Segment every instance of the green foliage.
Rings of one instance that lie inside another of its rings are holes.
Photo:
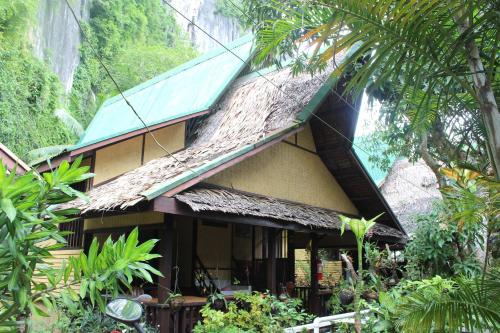
[[[453,280],[440,279],[439,275],[429,280],[410,282],[406,285],[411,291],[401,299],[397,307],[397,327],[408,333],[427,331],[444,332],[461,332],[462,327],[474,332],[497,331],[500,327],[500,303],[497,296],[500,291],[500,275],[488,276],[484,281],[479,278],[474,279],[460,278]]]
[[[477,249],[483,249],[484,240],[483,236],[485,233],[487,244],[485,266],[487,266],[492,234],[499,229],[498,210],[500,206],[498,190],[499,186],[498,182],[473,171],[465,169],[442,169],[448,181],[448,185],[442,189],[444,199],[442,203],[435,206],[433,212],[426,216],[421,216],[416,219],[418,227],[412,241],[406,246],[405,255],[408,262],[406,268],[408,275],[412,278],[428,277],[438,274],[444,276],[453,276],[459,274],[470,276],[476,275],[481,271],[476,256]]]
[[[84,305],[71,310],[70,311],[63,301],[58,299],[57,304],[57,320],[46,324],[43,323],[43,320],[47,321],[47,318],[33,319],[32,324],[33,328],[32,333],[58,332],[63,333],[70,333],[74,332],[79,333],[94,333],[111,332],[114,330],[125,327],[96,309],[89,306]]]
[[[36,0],[26,0],[22,1],[16,0],[5,0],[0,3],[0,45],[4,42],[19,42],[19,40],[27,30],[27,25],[32,18],[36,8],[37,2]]]
[[[68,303],[60,298],[56,299],[57,308],[53,314],[57,319],[53,321],[49,321],[45,318],[33,318],[32,323],[33,329],[31,333],[44,333],[49,332],[72,333],[107,333],[117,330],[123,332],[128,332],[130,327],[112,319],[85,301],[80,304]],[[146,323],[145,314],[141,320],[141,325],[145,333],[158,333],[159,329]]]
[[[444,214],[444,209],[443,205],[436,205],[431,213],[416,218],[417,228],[412,240],[407,245],[404,251],[404,256],[407,261],[406,267],[406,273],[409,278],[415,279],[437,275],[446,276],[453,276],[457,274],[475,275],[480,272],[479,264],[472,253],[467,249],[475,249],[481,239],[481,230],[480,225],[469,225],[459,230],[456,224],[449,222]],[[465,251],[459,254],[458,250]],[[461,247],[456,247],[458,243]],[[460,258],[464,258],[463,262]]]
[[[461,332],[465,329],[470,332],[490,332],[497,331],[500,326],[500,304],[497,296],[500,288],[500,277],[497,271],[487,275],[485,279],[460,277],[453,279],[445,279],[439,276],[419,281],[404,281],[396,287],[386,292],[380,292],[378,302],[374,304],[367,304],[372,311],[367,323],[364,327],[364,332],[406,333],[429,332],[444,332],[448,333]]]
[[[253,293],[255,294],[236,294],[234,302],[229,303],[226,312],[214,310],[208,304],[202,308],[201,313],[204,322],[197,324],[194,330],[195,333],[206,333],[225,332],[229,333],[238,332],[262,332],[266,333],[277,332],[281,332],[283,328],[298,325],[312,320],[312,316],[300,309],[300,300],[291,299],[281,302],[274,296],[267,294]]]
[[[194,57],[196,53],[189,45],[177,26],[174,18],[160,1],[152,0],[98,0],[92,2],[89,22],[84,27],[88,41],[81,46],[81,62],[76,71],[74,83],[70,98],[70,110],[77,120],[86,127],[102,102],[107,98],[117,94],[117,90],[99,63],[88,43],[92,44],[118,82],[120,89],[125,90]]]
[[[149,45],[137,44],[131,45],[119,51],[109,69],[121,89],[128,89],[159,75],[166,71],[190,60],[198,54],[195,51],[190,45],[180,43],[174,48],[167,48],[163,45]],[[111,94],[117,94],[116,86],[107,80],[103,89]]]
[[[36,59],[28,50],[21,47],[7,48],[0,47],[0,120],[0,141],[22,157],[25,157],[28,151],[45,146],[70,143],[76,138],[58,119],[53,113],[59,105],[61,89],[58,79],[43,62]]]
[[[66,242],[64,237],[67,233],[59,231],[58,224],[72,221],[68,216],[76,214],[75,210],[59,208],[61,204],[71,201],[77,197],[85,198],[83,194],[73,189],[70,185],[92,177],[88,172],[89,167],[80,167],[81,157],[71,165],[65,161],[53,172],[40,175],[30,172],[21,176],[8,172],[4,166],[0,163],[0,258],[0,329],[10,329],[18,324],[14,321],[26,318],[32,313],[41,316],[47,316],[46,309],[53,309],[55,295],[60,294],[65,303],[70,304],[88,298],[102,310],[104,309],[103,293],[114,295],[130,286],[133,278],[139,278],[151,281],[151,273],[156,274],[160,273],[144,262],[159,256],[150,253],[157,240],[150,240],[138,246],[138,232],[136,228],[126,239],[122,236],[115,244],[109,238],[100,250],[95,239],[88,252],[63,263],[61,268],[55,268],[47,263],[52,256],[50,251],[62,248]],[[80,286],[78,294],[71,288],[78,284]]]
[[[86,127],[102,102],[107,98],[118,93],[107,76],[87,43],[82,44],[80,50],[81,61],[76,71],[72,90],[67,101],[57,78],[47,65],[33,56],[27,36],[30,26],[36,19],[35,15],[38,1],[34,0],[21,1],[17,0],[9,0],[0,2],[0,120],[0,142],[6,145],[21,157],[26,158],[29,151],[49,146],[72,145],[80,136],[74,134],[74,129],[81,133],[75,124],[79,123]],[[97,0],[91,2],[90,19],[88,23],[82,23],[88,37],[93,45],[117,78],[122,89],[126,89],[153,77],[194,57],[196,53],[191,47],[177,26],[174,18],[159,0]],[[63,107],[67,108],[69,112],[78,121],[68,123],[68,117],[62,118],[53,114]],[[36,156],[32,159],[37,162],[46,157],[46,150],[35,151]]]
[[[245,15],[242,13],[244,0],[216,0],[215,5],[216,12],[224,16],[238,19],[241,23],[241,21],[245,20]]]
[[[293,72],[305,71],[313,73],[324,70],[338,54],[356,45],[356,50],[340,64],[334,64],[334,74],[351,72],[352,76],[345,88],[345,92],[359,94],[367,87],[370,94],[384,101],[387,107],[384,112],[385,142],[398,150],[396,155],[414,158],[426,155],[425,149],[433,159],[447,165],[452,161],[471,163],[486,170],[483,164],[490,149],[490,160],[499,145],[493,139],[492,121],[485,118],[488,112],[475,79],[476,71],[468,60],[470,56],[481,62],[486,76],[491,84],[490,93],[493,99],[500,93],[497,67],[498,53],[498,4],[490,1],[441,1],[429,0],[413,2],[388,0],[374,2],[369,0],[326,0],[307,2],[300,0],[247,0],[247,11],[257,23],[255,28],[257,35],[258,62],[272,61],[281,63],[293,58]],[[471,48],[478,47],[478,56],[471,56]],[[432,142],[433,146],[426,149],[426,141]],[[314,51],[312,55],[306,54],[310,50]],[[485,132],[485,125],[491,130]]]

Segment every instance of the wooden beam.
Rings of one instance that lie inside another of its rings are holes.
[[[272,228],[267,228],[268,243],[267,252],[267,262],[266,260],[267,267],[266,271],[267,277],[267,288],[271,294],[277,294],[277,280],[276,273],[277,269],[276,264],[276,230]]]
[[[287,282],[290,281],[294,283],[295,283],[295,247],[294,240],[295,232],[288,229],[287,234]]]
[[[162,256],[159,261],[159,270],[163,275],[163,277],[159,277],[158,290],[158,303],[164,303],[172,289],[172,270],[173,244],[173,216],[171,215],[165,214],[164,219],[164,223],[165,227],[159,243],[159,254]],[[170,311],[160,311],[160,333],[169,333],[172,326],[170,315]]]
[[[314,314],[318,314],[318,316],[320,312],[319,291],[319,284],[317,278],[317,272],[318,274],[317,266],[317,262],[319,258],[318,255],[318,236],[315,234],[311,234],[310,239],[311,239],[311,243],[310,272],[311,286],[309,298],[309,311]]]

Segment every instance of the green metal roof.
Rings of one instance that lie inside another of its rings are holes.
[[[176,119],[210,109],[217,101],[245,66],[243,62],[228,51],[221,47],[205,54],[124,92],[127,99],[148,126],[151,126]],[[105,101],[94,117],[81,139],[72,149],[73,150],[128,133],[143,128],[143,125],[122,97],[118,95]],[[248,61],[252,54],[252,47],[253,35],[248,35],[230,43],[227,47],[244,60]]]
[[[353,148],[369,175],[377,186],[380,187],[381,183],[384,181],[388,174],[388,170],[384,170],[381,168],[374,162],[370,160],[370,156],[367,154],[366,150],[368,150],[367,140],[370,140],[370,138],[366,136],[359,136],[354,138],[354,143]],[[396,159],[396,157],[391,155],[388,158],[391,166]],[[381,146],[379,151],[381,152],[387,148],[385,145]]]

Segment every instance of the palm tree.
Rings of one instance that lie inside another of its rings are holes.
[[[500,328],[500,300],[498,296],[500,292],[500,275],[497,270],[483,278],[470,279],[462,277],[454,280],[446,280],[439,277],[419,282],[410,293],[402,297],[394,314],[394,319],[399,330],[406,333],[429,332],[461,332],[463,328],[471,332],[497,332]]]
[[[463,110],[478,110],[485,130],[489,160],[498,178],[500,174],[500,115],[495,97],[499,92],[499,84],[496,70],[500,36],[498,25],[499,2],[484,0],[450,0],[446,1],[430,0],[409,1],[403,0],[318,0],[314,1],[294,0],[287,1],[271,0],[247,0],[247,11],[259,21],[256,28],[257,34],[258,61],[269,59],[279,60],[295,54],[295,69],[314,71],[325,69],[325,64],[335,59],[336,54],[357,44],[359,48],[335,69],[339,75],[356,65],[356,71],[346,88],[359,92],[369,85],[378,90],[391,81],[394,88],[391,93],[392,100],[412,108],[408,115],[413,123],[423,119],[430,120],[422,123],[424,127],[438,114],[443,113],[457,105]],[[315,50],[313,56],[306,59],[300,51],[303,43],[313,44]],[[364,63],[359,63],[360,58],[364,59]],[[416,129],[424,132],[425,128]]]

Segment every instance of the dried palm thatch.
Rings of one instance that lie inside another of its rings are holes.
[[[405,159],[395,161],[389,173],[381,185],[381,191],[383,195],[405,230],[408,234],[412,234],[415,230],[416,226],[414,222],[416,215],[424,214],[430,212],[435,201],[442,198],[441,194],[438,188],[438,183],[436,177],[430,168],[423,161],[419,161],[412,163]],[[412,184],[407,182],[409,180],[423,190],[416,189]]]
[[[221,212],[223,213],[257,217],[271,218],[277,220],[296,223],[311,228],[330,229],[339,230],[341,223],[338,217],[339,213],[334,211],[317,207],[259,195],[207,184],[194,187],[175,195],[176,199],[187,204],[196,212],[203,211]],[[401,238],[406,238],[403,233],[393,228],[380,224],[376,224],[372,230],[375,235],[394,237]]]
[[[144,165],[88,192],[89,202],[79,200],[72,202],[69,206],[80,209],[82,212],[110,210],[118,207],[122,209],[133,205],[145,199],[145,192],[157,189],[174,178],[186,172],[193,172],[195,168],[205,165],[226,154],[237,151],[249,144],[255,144],[272,134],[295,124],[297,115],[311,100],[327,79],[329,71],[315,77],[308,74],[303,74],[293,77],[288,67],[265,75],[273,84],[261,77],[236,81],[219,104],[198,129],[197,136],[189,147],[175,154],[175,158],[169,155],[151,161]],[[339,54],[338,62],[342,61],[344,54]]]

